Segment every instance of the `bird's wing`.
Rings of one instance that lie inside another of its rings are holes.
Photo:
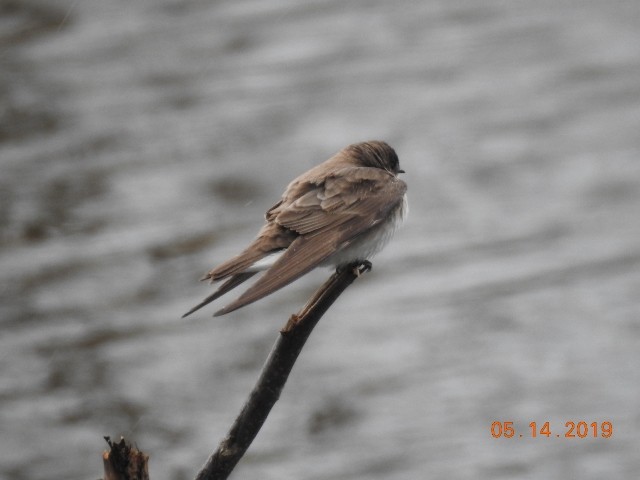
[[[403,195],[407,187],[404,183],[384,170],[372,168],[356,167],[346,167],[330,175],[320,184],[310,183],[292,186],[285,194],[282,201],[266,214],[274,222],[301,235],[309,235],[333,228],[358,216],[363,216],[363,208],[370,207],[377,208],[378,203],[383,203],[392,196],[393,186],[404,185]]]
[[[285,286],[311,270],[338,250],[346,247],[355,239],[385,219],[402,201],[407,188],[404,182],[383,170],[367,168],[351,167],[348,172],[339,171],[293,201],[284,201],[268,212],[274,221],[286,228],[296,231],[299,235],[279,258],[256,283],[231,304],[216,312],[215,316],[227,313],[253,302]]]

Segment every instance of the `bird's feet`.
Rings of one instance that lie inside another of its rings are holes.
[[[350,269],[356,277],[358,277],[363,274],[372,269],[372,263],[367,260],[362,261],[358,261],[348,264],[340,266],[336,269],[336,273],[341,273],[348,269]]]
[[[372,264],[369,260],[365,260],[354,266],[353,265],[354,273],[357,277],[371,270],[372,268]]]
[[[362,261],[357,261],[352,263],[339,266],[336,269],[336,273],[341,273],[348,269],[350,269],[356,277],[358,277],[363,274],[372,269],[372,263],[366,259]]]

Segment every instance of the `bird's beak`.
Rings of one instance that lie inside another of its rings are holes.
[[[405,173],[405,171],[401,169],[400,170],[399,169],[397,173]]]

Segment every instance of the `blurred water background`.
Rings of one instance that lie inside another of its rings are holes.
[[[250,241],[289,180],[351,142],[383,138],[397,149],[409,188],[411,211],[407,224],[374,263],[374,269],[352,286],[322,320],[304,350],[274,411],[232,478],[241,479],[633,479],[640,468],[640,3],[636,0],[454,0],[402,1],[4,0],[0,4],[0,291],[0,477],[4,479],[98,478],[102,473],[103,435],[124,435],[150,455],[151,479],[190,479],[229,428],[285,321],[330,273],[321,269],[271,297],[223,318],[210,318],[215,306],[182,321],[180,315],[211,290],[197,278]],[[613,438],[564,438],[566,421],[613,422]],[[496,439],[489,433],[493,421],[514,421],[517,437]],[[529,438],[528,423],[550,421],[552,437]]]

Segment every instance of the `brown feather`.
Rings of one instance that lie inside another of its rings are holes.
[[[181,316],[184,318],[205,306],[244,282],[257,273],[258,272],[244,272],[232,276],[225,282],[213,293],[204,299],[198,304]]]
[[[234,302],[218,311],[216,315],[224,314],[253,302],[288,284],[324,262],[343,262],[357,260],[351,257],[378,251],[375,245],[379,233],[389,238],[379,226],[385,222],[395,222],[396,213],[402,207],[407,185],[395,175],[401,172],[395,151],[384,142],[372,141],[348,146],[326,161],[294,179],[287,187],[281,199],[265,213],[266,222],[255,240],[241,253],[211,270],[204,278],[213,281],[228,279],[216,291],[188,313],[195,311],[238,285],[256,273],[251,267],[260,260],[278,251],[284,251],[281,255],[259,280]]]
[[[290,246],[262,277],[235,301],[216,312],[215,316],[224,314],[256,301],[285,286],[316,267],[335,252],[347,246],[359,236],[367,232],[389,216],[390,211],[399,208],[407,185],[396,177],[377,182],[375,192],[351,201],[349,205],[344,204],[341,209],[325,217],[321,227],[315,230],[307,231],[292,242]],[[286,225],[298,225],[292,216]]]

